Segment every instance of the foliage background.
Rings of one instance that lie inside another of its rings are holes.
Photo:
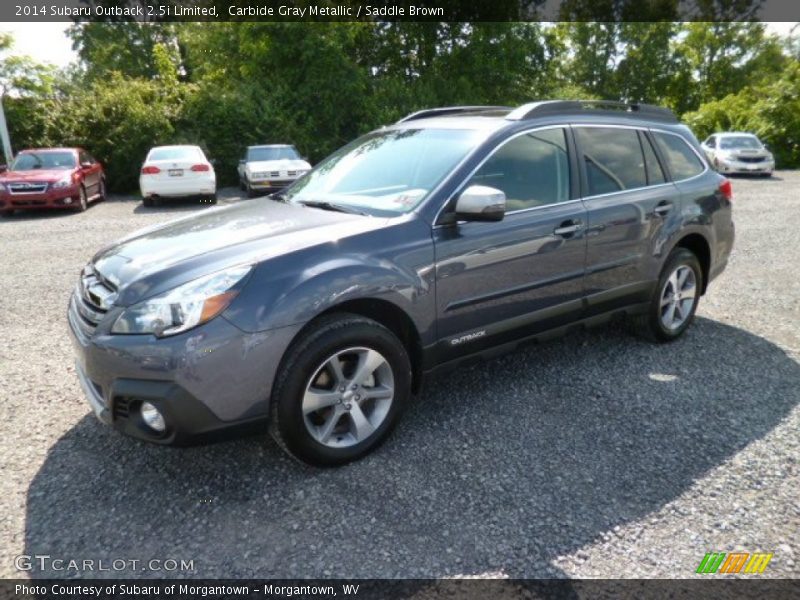
[[[123,191],[136,189],[139,168],[148,148],[159,143],[199,143],[216,162],[221,184],[235,183],[237,161],[248,143],[293,143],[314,163],[350,139],[420,108],[459,104],[517,104],[543,98],[597,98],[649,102],[669,106],[689,124],[701,139],[716,130],[739,129],[756,132],[775,153],[780,167],[800,167],[800,45],[795,38],[783,39],[768,35],[763,24],[752,22],[654,22],[474,23],[149,23],[97,23],[73,25],[69,31],[80,63],[60,72],[24,58],[6,56],[14,40],[0,33],[0,88],[14,148],[81,144],[106,164],[110,188]],[[580,11],[593,4],[572,1],[565,10]]]

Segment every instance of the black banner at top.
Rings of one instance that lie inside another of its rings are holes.
[[[0,5],[0,21],[20,22],[79,21],[194,21],[213,22],[236,21],[297,21],[320,22],[373,20],[386,21],[487,22],[522,21],[750,21],[800,21],[800,3],[792,0],[451,0],[4,0]]]

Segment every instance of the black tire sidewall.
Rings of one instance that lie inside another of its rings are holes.
[[[369,319],[354,316],[331,322],[306,336],[289,352],[288,359],[281,367],[281,372],[285,374],[277,384],[273,398],[273,425],[290,453],[303,461],[320,466],[332,466],[346,463],[361,457],[384,441],[396,424],[411,394],[412,375],[410,361],[402,344],[388,329]],[[307,383],[322,363],[337,351],[356,346],[367,347],[378,351],[386,358],[393,372],[395,393],[389,412],[374,434],[358,444],[345,448],[330,448],[317,442],[308,431],[305,425],[302,410],[302,400]]]
[[[652,332],[659,340],[670,341],[679,338],[692,323],[699,303],[700,293],[704,286],[703,272],[697,257],[690,251],[684,248],[677,248],[672,251],[662,271],[651,303],[649,319]],[[670,275],[680,266],[686,266],[692,269],[695,275],[696,287],[695,300],[690,315],[680,327],[674,330],[666,328],[661,321],[661,308],[660,304],[662,293]]]

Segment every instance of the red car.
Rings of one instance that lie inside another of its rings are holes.
[[[105,175],[102,165],[84,150],[77,148],[48,148],[46,149],[32,149],[21,151],[7,170],[0,175],[0,215],[9,215],[16,209],[70,209],[83,212],[91,201],[105,199]]]

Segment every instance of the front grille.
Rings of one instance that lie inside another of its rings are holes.
[[[757,157],[743,156],[739,156],[738,160],[745,163],[757,163],[766,161],[768,159],[764,156]]]
[[[29,206],[41,206],[46,205],[47,202],[44,200],[12,200],[11,204],[14,206],[24,207]]]
[[[274,178],[275,177],[280,177],[280,172],[278,171],[271,171],[273,172],[269,172],[269,176]]]
[[[116,298],[116,290],[112,284],[103,278],[91,268],[87,266],[83,271],[75,292],[75,305],[78,315],[85,324],[92,328],[96,327],[104,317]]]
[[[11,194],[26,194],[43,193],[47,188],[48,183],[31,182],[27,183],[8,184],[8,188]]]

